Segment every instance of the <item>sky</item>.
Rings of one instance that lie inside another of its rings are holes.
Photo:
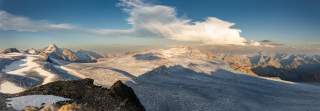
[[[0,0],[0,48],[16,47],[19,48],[43,47],[52,43],[68,47],[97,47],[120,46],[156,46],[180,44],[215,45],[228,45],[257,47],[266,46],[284,46],[314,48],[320,48],[320,12],[320,0],[199,0],[112,0]]]

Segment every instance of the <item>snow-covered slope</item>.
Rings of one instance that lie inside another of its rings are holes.
[[[9,54],[3,55],[0,59],[6,58],[4,57],[11,58],[20,57],[23,59],[18,59],[14,61],[9,64],[6,64],[0,71],[0,92],[3,93],[17,93],[22,91],[28,88],[39,85],[46,84],[53,81],[60,80],[68,80],[77,79],[78,77],[73,75],[67,71],[65,71],[58,66],[55,65],[41,60],[39,55],[32,55],[20,53],[13,53]]]
[[[103,57],[104,56],[101,56],[97,53],[96,53],[89,51],[82,50],[76,51],[76,52],[66,48],[60,48],[57,46],[53,44],[50,45],[42,50],[40,54],[42,58],[51,62],[58,64],[63,64],[60,62],[96,62],[96,59]]]
[[[246,56],[229,56],[223,55],[220,57],[214,57],[211,54],[202,52],[198,50],[186,47],[177,47],[168,49],[150,50],[139,52],[129,53],[122,55],[100,59],[97,63],[70,63],[60,66],[46,62],[39,62],[36,55],[24,55],[26,57],[6,67],[3,75],[17,75],[14,80],[27,80],[29,85],[39,78],[28,75],[24,71],[33,70],[38,73],[42,73],[39,80],[50,80],[51,74],[60,78],[69,78],[69,74],[82,78],[88,77],[94,79],[96,84],[109,87],[118,80],[122,80],[133,89],[147,111],[258,111],[316,111],[320,110],[320,104],[319,99],[320,87],[313,85],[269,79],[261,77],[256,77],[241,73],[230,66],[230,61],[234,62],[233,66],[239,67],[243,63],[250,68],[253,65],[263,65],[267,64],[278,65],[277,58],[271,58],[267,56],[261,56],[254,58],[255,64]],[[301,56],[296,59],[289,59],[292,57],[282,56],[283,60],[288,59],[288,63],[293,60],[298,62],[292,62],[297,65],[300,61]],[[9,83],[16,85],[18,83],[10,81]],[[310,59],[310,61],[316,61],[319,59]],[[21,77],[22,75],[23,79],[16,79]],[[19,88],[26,88],[17,86]]]
[[[192,69],[198,72],[204,72],[208,73],[212,71],[216,70],[216,64],[224,65],[216,61],[208,61],[209,56],[208,55],[197,50],[186,47],[179,47],[177,48],[164,49],[156,50],[150,50],[141,52],[131,53],[119,56],[101,59],[96,63],[86,63],[82,64],[76,63],[72,63],[65,66],[69,68],[73,69],[88,77],[95,79],[98,84],[109,86],[113,84],[117,80],[130,80],[139,76],[158,67],[163,65],[168,66],[181,65]]]
[[[211,72],[211,75],[203,73],[196,72],[190,69],[180,66],[175,66],[167,67],[163,66],[142,75],[133,80],[135,83],[130,82],[128,83],[135,91],[143,105],[145,106],[148,111],[163,111],[167,110],[174,111],[246,111],[285,111],[320,110],[320,103],[317,102],[320,98],[317,94],[320,93],[320,89],[319,87],[302,84],[295,84],[275,81],[234,73],[221,69]]]
[[[109,86],[117,80],[126,81],[128,85],[132,87],[147,111],[258,111],[283,111],[320,110],[319,96],[317,96],[320,92],[320,88],[312,85],[268,79],[261,77],[255,77],[240,73],[234,70],[222,61],[211,58],[208,54],[192,49],[184,47],[166,49],[156,50],[150,50],[142,52],[129,53],[121,56],[106,58],[97,63],[77,64],[70,64],[65,66],[79,72],[90,78],[94,78],[96,83],[105,86]]]
[[[92,62],[101,57],[99,54],[89,51],[82,50],[75,52],[69,49],[64,49],[60,48],[53,44],[52,44],[42,50],[30,49],[23,52],[19,52],[16,48],[12,48],[4,53],[0,54],[0,93],[17,93],[34,86],[46,84],[53,81],[62,80],[72,80],[82,78],[86,77],[66,67],[62,66],[63,64],[67,64],[71,62]]]

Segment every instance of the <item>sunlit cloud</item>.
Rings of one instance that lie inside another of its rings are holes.
[[[129,14],[128,23],[132,25],[133,32],[137,34],[144,33],[139,35],[150,36],[157,36],[165,38],[179,41],[183,41],[200,42],[204,44],[213,44],[217,45],[222,44],[245,45],[249,42],[245,38],[240,36],[241,30],[232,28],[232,26],[236,24],[226,21],[213,17],[209,17],[203,21],[193,21],[190,19],[181,18],[177,17],[175,8],[169,6],[161,5],[155,5],[143,2],[139,0],[120,0],[120,6],[122,6],[123,10]]]

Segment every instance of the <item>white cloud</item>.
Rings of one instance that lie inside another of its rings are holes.
[[[200,42],[206,44],[225,44],[244,45],[248,43],[246,39],[240,36],[241,31],[237,29],[233,29],[232,27],[234,23],[227,22],[214,17],[209,17],[203,21],[197,21],[193,22],[189,19],[185,19],[177,17],[176,10],[172,7],[161,5],[156,5],[145,3],[139,0],[120,0],[120,6],[124,7],[124,10],[129,14],[128,23],[132,25],[132,29],[136,34],[148,36],[158,36],[170,39],[181,41],[187,41]]]
[[[9,13],[5,11],[0,10],[0,30],[9,31],[16,31],[31,32],[35,32],[53,30],[69,30],[75,28],[75,27],[69,24],[54,24],[44,21],[35,21],[30,19],[26,17],[16,16]]]

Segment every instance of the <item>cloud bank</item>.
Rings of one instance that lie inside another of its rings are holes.
[[[29,32],[36,32],[54,30],[70,30],[74,28],[75,27],[69,24],[53,24],[46,21],[38,21],[30,20],[30,19],[26,17],[16,16],[9,13],[5,11],[0,10],[0,30],[6,31],[10,31]]]
[[[158,5],[144,2],[140,0],[120,0],[119,5],[129,16],[127,20],[132,27],[128,29],[96,29],[92,28],[78,27],[74,25],[64,23],[62,24],[58,24],[50,23],[46,21],[39,21],[31,20],[25,17],[16,16],[6,12],[0,10],[0,30],[9,30],[20,31],[37,32],[41,31],[62,30],[73,30],[84,32],[97,34],[102,35],[108,37],[120,37],[124,36],[131,37],[160,37],[173,40],[182,41],[186,41],[195,42],[203,44],[216,45],[247,45],[258,46],[262,45],[258,42],[247,40],[240,35],[241,31],[242,30],[231,28],[236,24],[213,17],[209,17],[202,21],[193,21],[190,19],[182,18],[178,17],[176,13],[176,9],[173,7],[162,5]]]
[[[199,42],[206,44],[213,44],[217,45],[223,44],[244,45],[248,43],[246,39],[240,36],[240,30],[231,28],[235,24],[230,22],[224,21],[214,17],[209,17],[203,21],[194,21],[187,19],[177,17],[176,10],[172,7],[161,5],[156,5],[145,3],[139,0],[120,0],[120,4],[129,15],[128,22],[132,27],[133,32],[137,33],[141,35],[158,36],[174,40],[182,41],[186,41]]]

